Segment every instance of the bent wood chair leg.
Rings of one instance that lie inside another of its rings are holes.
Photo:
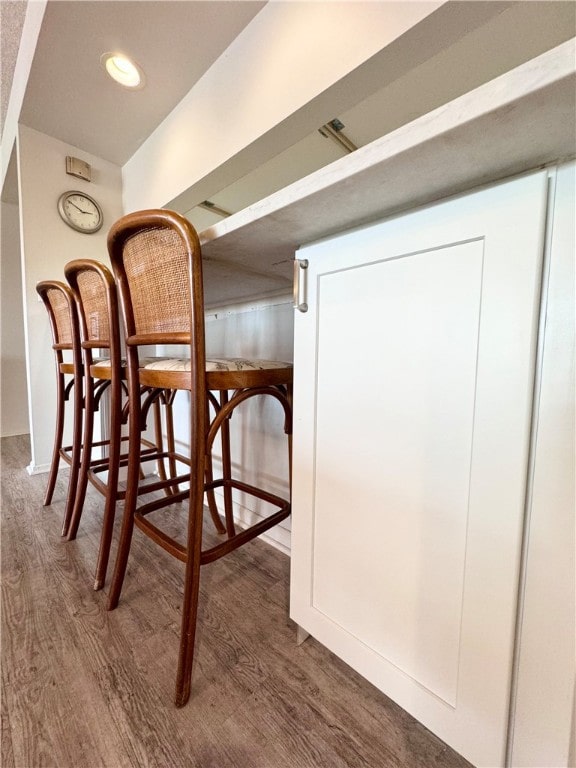
[[[216,501],[214,490],[210,488],[206,492],[206,496],[209,510],[213,523],[218,534],[223,535],[226,531],[221,519]],[[213,470],[212,457],[211,453],[205,456],[205,475],[206,485],[209,486],[213,481]],[[216,400],[209,396],[208,403],[212,403],[217,413],[220,406]]]
[[[187,553],[179,653],[174,702],[177,707],[182,707],[188,702],[190,695],[198,607],[202,542],[203,502],[203,486],[196,481],[191,484],[190,505],[190,512],[188,528]]]
[[[75,539],[77,534],[83,510],[88,481],[88,476],[92,455],[93,428],[94,422],[94,386],[93,379],[89,376],[85,376],[85,383],[84,414],[84,422],[82,452],[82,457],[78,477],[75,499],[67,534],[67,540],[71,541]]]
[[[169,457],[168,459],[169,475],[171,479],[177,477],[177,468],[175,456],[174,422],[173,419],[173,404],[175,399],[176,390],[163,390],[162,401],[164,405],[165,420],[166,426],[166,435],[167,449]],[[170,492],[173,496],[179,492],[179,485],[170,486]]]
[[[218,534],[222,534],[226,533],[226,529],[223,524],[219,513],[213,488],[206,491],[208,507],[213,523]],[[205,458],[205,473],[206,484],[209,485],[213,482],[213,475],[212,458],[210,455]]]
[[[57,376],[57,406],[56,421],[53,451],[46,492],[43,505],[47,506],[51,504],[57,477],[61,455],[60,450],[62,446],[62,442],[64,423],[64,375],[58,371]]]
[[[76,497],[79,473],[82,456],[82,444],[83,398],[81,377],[75,375],[75,380],[73,385],[74,397],[73,426],[73,439],[68,491],[62,530],[61,535],[65,538],[68,534],[69,528]]]
[[[236,533],[233,516],[232,499],[232,490],[230,485],[231,475],[231,461],[230,432],[229,428],[230,416],[223,420],[220,430],[222,451],[222,466],[224,483],[223,487],[226,528],[229,537],[233,537]],[[228,403],[228,392],[224,389],[220,394],[222,408]]]
[[[145,396],[144,404],[144,408],[141,407],[140,412],[140,416],[143,420],[139,426],[139,434],[146,430],[146,418],[149,411],[149,408],[152,401],[149,394]],[[129,416],[130,412],[129,405],[129,392],[128,394],[128,398],[125,404],[123,413],[125,416],[123,423],[129,423]],[[140,462],[138,473],[139,481],[145,481],[145,473],[142,465]],[[140,392],[141,397],[145,395],[147,391],[144,387]],[[141,400],[140,403],[142,405]]]
[[[153,402],[152,406],[153,410],[154,418],[155,444],[158,454],[162,454],[164,450],[162,428],[162,421],[160,403],[160,398],[156,398]],[[162,481],[166,481],[167,477],[164,464],[164,460],[162,458],[158,458],[156,463],[158,475]],[[164,489],[167,496],[173,495],[174,491],[170,486]]]
[[[129,415],[129,450],[123,520],[113,576],[110,587],[107,609],[112,610],[117,607],[122,589],[127,566],[134,526],[134,515],[137,503],[140,468],[141,416],[140,389],[129,383],[129,400],[130,404]]]
[[[118,492],[119,469],[121,450],[121,438],[122,390],[118,382],[113,382],[111,392],[110,422],[109,433],[109,449],[108,476],[101,536],[94,583],[94,590],[99,590],[104,586],[109,558],[112,538]]]
[[[161,406],[163,402],[168,412],[167,396],[171,390],[150,390],[150,388],[142,388],[141,393],[144,399],[141,405],[141,414],[142,422],[140,426],[140,432],[145,431],[147,418],[150,408],[153,412],[154,426],[154,442],[158,458],[156,459],[157,475],[163,483],[168,479],[162,454],[164,454],[163,428],[161,410]],[[176,476],[176,466],[175,459],[169,454],[174,453],[173,423],[168,424],[168,413],[167,411],[167,439],[170,479]],[[164,494],[168,497],[178,493],[178,486],[165,485]],[[141,481],[145,480],[146,475],[141,465],[139,476]]]

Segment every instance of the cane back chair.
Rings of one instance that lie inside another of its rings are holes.
[[[75,300],[79,321],[80,339],[85,375],[84,441],[77,489],[68,532],[68,541],[76,538],[83,509],[88,482],[92,483],[105,497],[101,538],[94,583],[95,591],[104,586],[109,556],[117,501],[125,497],[119,483],[120,468],[127,465],[127,453],[122,453],[122,444],[128,439],[122,435],[122,427],[127,421],[127,410],[124,396],[125,388],[125,362],[121,356],[120,327],[116,286],[111,272],[105,265],[93,260],[80,259],[69,262],[65,267],[65,274]],[[167,410],[168,437],[169,445],[171,438],[171,393],[158,389],[142,388],[141,396],[144,400],[137,436],[141,460],[154,462],[161,480],[166,480],[163,444],[160,401]],[[95,402],[104,388],[109,388],[110,397],[108,426],[105,440],[93,441]],[[141,435],[146,428],[146,419],[151,406],[154,411],[155,438],[152,442]],[[106,358],[94,357],[94,350],[105,350]],[[166,487],[166,493],[170,494],[178,490],[176,486]],[[95,449],[104,455],[94,457]],[[147,362],[158,361],[158,358],[147,358]]]
[[[118,288],[125,326],[130,412],[130,449],[124,517],[114,574],[111,583],[108,607],[113,610],[118,603],[125,575],[134,525],[171,554],[185,563],[183,607],[175,697],[175,706],[183,706],[188,700],[190,692],[201,566],[217,559],[252,539],[290,515],[290,501],[232,477],[227,431],[229,418],[239,405],[255,396],[276,398],[283,410],[289,457],[291,448],[291,407],[292,367],[290,363],[233,359],[206,360],[201,249],[196,231],[184,217],[166,210],[152,210],[130,214],[119,220],[109,231],[108,248]],[[132,437],[139,420],[139,392],[142,385],[188,391],[190,399],[190,438],[189,471],[177,480],[189,483],[189,490],[173,496],[137,504],[138,447]],[[226,538],[216,545],[203,548],[203,498],[206,491],[222,487],[225,498]],[[188,519],[185,545],[179,542],[149,520],[147,515],[175,501],[188,501]],[[229,499],[234,489],[270,505],[275,511],[249,528],[236,530]],[[139,347],[151,344],[188,346],[189,358],[147,365],[139,356]],[[223,477],[211,479],[211,459],[214,440],[223,429]]]
[[[47,280],[38,283],[36,289],[47,310],[50,323],[56,370],[56,394],[57,398],[56,421],[52,456],[44,502],[44,506],[51,505],[61,458],[70,466],[67,497],[63,522],[62,535],[67,535],[74,502],[80,462],[81,449],[83,390],[83,373],[81,359],[78,321],[75,304],[69,287],[62,282]],[[73,426],[72,446],[62,446],[66,410],[72,396]]]

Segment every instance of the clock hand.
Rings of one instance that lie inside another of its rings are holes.
[[[78,210],[84,214],[90,213],[91,212],[85,211],[78,206],[71,200],[67,201],[72,205]]]

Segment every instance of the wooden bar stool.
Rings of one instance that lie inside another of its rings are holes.
[[[122,445],[128,438],[122,436],[122,425],[126,423],[127,411],[124,402],[126,373],[125,362],[121,357],[120,326],[116,286],[111,272],[105,265],[93,260],[80,259],[68,263],[64,270],[74,298],[79,320],[80,339],[85,375],[84,441],[77,489],[68,532],[68,540],[73,540],[77,534],[89,481],[105,496],[102,531],[93,589],[101,589],[104,585],[109,557],[117,501],[124,498],[124,492],[119,486],[119,469],[127,464],[127,454],[122,452]],[[144,402],[140,409],[141,419],[137,431],[140,461],[154,461],[161,481],[167,481],[163,460],[169,455],[164,451],[160,413],[160,399],[169,412],[172,404],[171,393],[148,387],[141,387],[140,396]],[[110,399],[107,437],[100,441],[93,441],[95,401],[101,394],[103,382],[109,385]],[[151,441],[142,437],[150,407],[154,410],[155,441]],[[105,350],[107,357],[94,357],[95,350]],[[93,457],[94,449],[100,449],[106,454],[102,457]],[[178,490],[177,486],[166,487],[166,493],[170,495]],[[158,361],[158,358],[148,358],[148,362]],[[171,413],[167,420],[171,426]]]
[[[63,536],[67,535],[73,507],[80,463],[82,431],[83,379],[78,322],[76,308],[70,288],[62,282],[46,280],[38,283],[36,289],[46,307],[50,323],[56,370],[57,398],[55,434],[47,487],[43,504],[46,506],[51,505],[61,458],[70,466],[68,489],[62,531]],[[62,445],[66,408],[72,396],[73,430],[72,445],[66,446]],[[68,352],[71,359],[64,359],[64,352]]]
[[[125,505],[121,536],[108,606],[112,610],[118,603],[126,570],[134,524],[170,554],[185,563],[183,609],[175,699],[176,706],[183,706],[189,698],[191,679],[201,566],[220,558],[278,523],[290,514],[290,500],[231,477],[231,463],[224,446],[225,467],[222,478],[206,480],[206,468],[211,466],[212,447],[216,437],[237,407],[253,397],[273,398],[283,410],[288,452],[290,456],[292,422],[291,413],[292,365],[284,362],[236,359],[207,360],[205,353],[204,312],[201,250],[197,235],[191,224],[178,214],[162,209],[131,214],[120,219],[109,231],[108,248],[119,293],[126,333],[127,372],[130,409],[130,442]],[[177,479],[189,483],[189,489],[170,498],[165,497],[138,504],[138,457],[137,430],[140,419],[140,390],[142,386],[186,390],[190,399],[190,433],[189,472]],[[231,512],[227,513],[226,538],[217,545],[206,548],[202,545],[204,495],[206,491],[219,487],[229,496],[234,489],[273,508],[273,512],[249,528],[236,530]],[[185,546],[150,521],[148,515],[176,501],[187,501],[188,521]],[[140,358],[139,347],[151,344],[188,345],[190,358],[148,364]],[[216,413],[211,419],[210,403]]]

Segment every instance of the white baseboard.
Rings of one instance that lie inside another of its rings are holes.
[[[27,428],[22,431],[22,428],[18,428],[20,429],[4,431],[0,434],[0,438],[16,437],[23,436],[27,436],[30,434]]]
[[[42,474],[49,472],[50,468],[50,463],[42,464],[36,464],[30,463],[26,468],[27,473],[31,476],[33,475]],[[68,465],[63,462],[60,469],[68,469]]]

